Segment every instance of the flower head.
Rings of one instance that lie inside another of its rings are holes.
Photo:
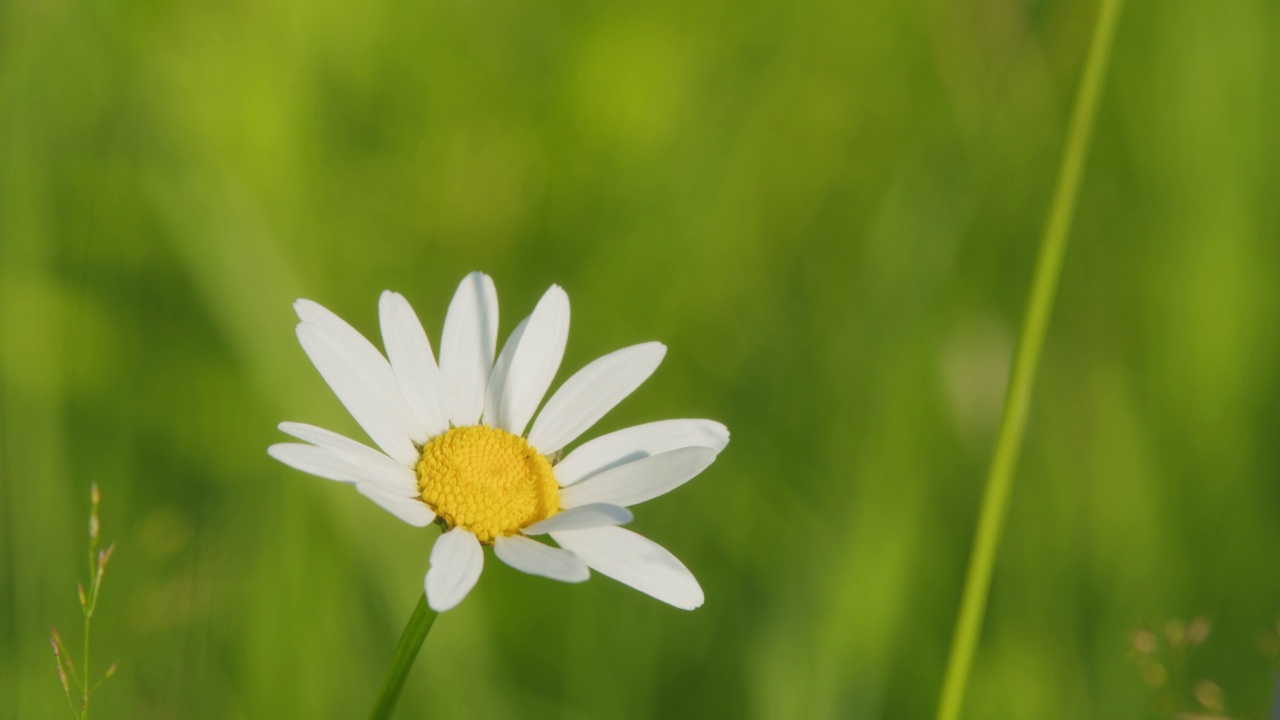
[[[618,526],[633,519],[628,507],[665,493],[685,483],[711,464],[730,439],[726,427],[711,420],[667,420],[628,428],[585,442],[560,459],[563,450],[649,377],[663,359],[667,348],[656,341],[624,348],[593,361],[565,381],[537,413],[558,369],[568,337],[569,301],[563,290],[553,285],[497,352],[498,302],[492,279],[478,271],[465,277],[450,303],[441,338],[439,364],[417,316],[402,295],[384,291],[379,310],[385,355],[350,325],[313,301],[297,300],[298,339],[321,375],[380,450],[312,425],[286,422],[279,429],[305,442],[272,445],[269,454],[287,465],[323,478],[354,484],[359,492],[411,526],[440,523],[444,530],[432,549],[424,587],[430,606],[440,612],[456,606],[477,583],[483,564],[483,545],[491,545],[497,558],[518,570],[567,582],[585,581],[591,568],[676,607],[690,610],[703,604],[703,591],[687,568],[663,547]],[[532,538],[547,535],[559,548]]]

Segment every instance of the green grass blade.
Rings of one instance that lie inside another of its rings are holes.
[[[959,716],[982,625],[994,563],[1005,519],[1045,334],[1049,323],[1090,138],[1122,0],[1103,0],[1071,117],[1050,211],[1045,227],[1027,309],[1014,359],[997,442],[987,479],[958,616],[937,711],[937,720],[956,720]]]

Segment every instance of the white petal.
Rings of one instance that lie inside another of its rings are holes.
[[[348,460],[336,457],[327,449],[299,443],[280,443],[271,445],[267,451],[270,456],[294,469],[326,479],[353,483],[360,479],[356,467]]]
[[[281,431],[330,451],[336,456],[344,458],[367,468],[363,478],[370,481],[379,481],[387,485],[413,491],[417,487],[417,476],[413,470],[393,460],[382,453],[358,442],[323,428],[301,423],[283,422],[278,426]]]
[[[304,444],[284,443],[268,447],[268,455],[294,468],[327,479],[353,483],[358,482],[376,486],[388,493],[404,497],[418,496],[416,481],[388,474],[381,468],[358,460],[328,448]]]
[[[473,272],[463,279],[453,297],[446,318],[442,334],[439,365],[445,388],[451,422],[456,426],[474,425],[480,420],[484,405],[486,387],[495,356],[498,322],[498,299],[492,279],[483,273]]]
[[[300,299],[294,302],[294,309],[303,324],[319,327],[336,339],[354,368],[371,382],[376,384],[376,390],[383,398],[387,406],[386,411],[393,414],[393,419],[399,422],[408,436],[419,443],[426,439],[422,429],[408,410],[398,384],[387,360],[375,346],[351,325],[328,309],[310,300]]]
[[[549,400],[535,422],[528,436],[529,443],[545,455],[550,455],[574,440],[632,392],[654,372],[666,354],[666,347],[661,343],[649,342],[619,350],[593,361],[567,380]]]
[[[384,291],[380,299],[380,321],[383,340],[393,372],[408,406],[428,437],[442,433],[448,429],[449,417],[443,382],[428,338],[418,318],[405,298],[398,293]]]
[[[715,450],[708,448],[683,448],[652,456],[613,468],[561,491],[561,507],[570,508],[593,503],[606,503],[623,506],[634,505],[664,494],[680,486],[700,473],[714,461],[717,455]]]
[[[554,468],[557,481],[563,486],[569,486],[603,471],[642,458],[685,447],[705,447],[720,451],[729,443],[729,431],[720,423],[709,420],[679,419],[654,422],[620,430],[588,441],[575,449]]]
[[[385,453],[406,466],[416,462],[418,452],[413,443],[414,437],[422,435],[421,428],[411,418],[386,360],[374,350],[372,358],[347,340],[340,339],[316,323],[304,322],[297,326],[297,335],[304,349],[324,379],[360,426]]]
[[[678,608],[690,610],[703,605],[704,595],[697,581],[685,566],[670,552],[648,539],[622,528],[609,527],[552,533],[552,538],[560,545],[582,559],[592,569]]]
[[[475,535],[460,527],[456,527],[437,539],[430,556],[430,567],[425,578],[425,589],[429,606],[437,612],[443,612],[453,608],[469,593],[479,579],[483,565],[483,550]]]
[[[436,515],[421,499],[400,496],[389,492],[378,486],[365,483],[359,483],[355,486],[360,493],[403,521],[415,527],[423,527],[433,522]]]
[[[580,558],[565,550],[546,545],[522,536],[508,536],[495,537],[494,546],[495,555],[506,564],[523,572],[565,582],[575,583],[585,581],[589,576],[589,571],[586,565]]]
[[[550,386],[562,360],[569,332],[570,307],[567,295],[559,286],[553,285],[542,297],[533,311],[513,353],[510,366],[505,373],[496,426],[518,435],[522,435]]]
[[[512,358],[530,319],[525,317],[511,333],[498,356],[488,381],[483,419],[487,423],[492,426],[498,426],[499,409],[501,405],[501,400]]]
[[[633,518],[632,512],[620,506],[601,503],[596,503],[567,509],[545,520],[533,524],[523,529],[525,535],[539,535],[544,533],[620,525],[630,522]]]

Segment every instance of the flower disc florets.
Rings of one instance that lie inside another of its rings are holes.
[[[432,439],[424,446],[416,469],[421,497],[450,527],[462,527],[470,531],[483,543],[491,543],[495,537],[516,534],[521,528],[550,517],[559,511],[559,490],[550,462],[523,438],[501,429],[479,425],[454,428]]]

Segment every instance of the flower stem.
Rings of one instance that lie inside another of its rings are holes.
[[[1073,108],[1049,215],[1046,221],[1025,317],[1013,362],[1001,424],[987,480],[937,713],[938,720],[955,720],[959,717],[985,610],[995,557],[998,549],[1027,418],[1037,368],[1052,309],[1089,142],[1122,0],[1102,0],[1085,66]]]
[[[420,599],[403,632],[394,654],[380,693],[370,714],[370,720],[384,720],[390,717],[405,683],[409,672],[438,614],[429,608],[425,595]]]

